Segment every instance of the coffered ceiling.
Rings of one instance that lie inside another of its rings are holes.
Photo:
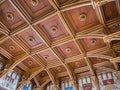
[[[22,86],[30,81],[34,82],[38,88],[42,88],[51,81],[56,86],[58,80],[65,77],[69,77],[70,80],[74,82],[73,84],[75,87],[76,78],[80,77],[93,76],[102,73],[112,71],[116,71],[120,69],[120,65],[118,64],[119,60],[120,52],[120,15],[119,17],[120,11],[120,0],[0,0],[0,62],[5,62],[4,64],[8,65],[6,72],[1,73],[0,77],[2,77],[6,74],[13,70],[13,69],[19,72],[26,79],[18,84],[18,89],[22,87]]]

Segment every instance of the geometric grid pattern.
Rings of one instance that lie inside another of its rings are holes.
[[[14,69],[18,68],[26,73],[22,76],[26,78],[26,79],[18,84],[18,89],[22,87],[23,85],[28,83],[28,82],[33,80],[36,84],[38,88],[43,88],[45,83],[52,81],[56,90],[59,90],[59,87],[57,85],[57,78],[62,79],[60,78],[68,77],[76,90],[78,90],[77,87],[76,78],[81,77],[91,76],[95,76],[100,73],[111,71],[118,71],[117,63],[119,59],[120,42],[119,44],[120,36],[120,24],[119,19],[120,9],[119,11],[120,5],[115,3],[120,3],[120,0],[105,0],[107,1],[99,0],[83,0],[85,1],[79,0],[29,0],[31,1],[25,0],[2,0],[0,3],[0,52],[1,56],[7,58],[8,69],[2,72],[0,76],[1,77],[10,72]]]

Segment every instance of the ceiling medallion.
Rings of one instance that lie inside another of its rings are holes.
[[[15,46],[9,46],[9,50],[11,51],[15,50]]]
[[[31,66],[33,62],[34,61],[28,61],[28,65]]]
[[[38,0],[31,0],[31,4],[34,6],[37,6],[38,4]]]
[[[74,64],[78,67],[80,67],[81,63],[82,62],[77,62]]]
[[[58,72],[61,72],[61,68],[59,67],[57,67]]]
[[[91,39],[90,43],[91,45],[95,45],[97,40],[94,38],[92,39]]]
[[[79,19],[79,20],[83,22],[84,21],[85,21],[87,16],[85,15],[87,14],[80,14]]]
[[[6,18],[7,16],[7,20],[13,20],[13,15],[10,11],[8,14],[7,12]]]
[[[42,71],[41,76],[45,76],[45,72],[43,72]]]
[[[51,29],[52,32],[55,33],[59,30],[58,29],[57,26],[52,26]]]
[[[69,47],[68,46],[65,50],[66,53],[71,53],[72,49]]]
[[[47,60],[49,56],[50,55],[44,55],[44,59],[46,59]]]
[[[34,42],[35,40],[36,39],[32,36],[29,36],[28,38],[29,42]]]

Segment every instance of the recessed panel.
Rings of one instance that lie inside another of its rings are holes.
[[[64,66],[60,66],[50,69],[53,70],[56,74],[64,72],[66,72],[66,70]]]
[[[89,51],[101,48],[105,46],[106,45],[103,40],[104,39],[92,38],[86,38],[79,40],[83,43],[82,44],[87,52],[88,51]]]
[[[0,64],[1,62],[4,63],[9,60],[4,56],[1,54],[0,55]]]
[[[17,35],[28,47],[32,49],[37,47],[40,46],[44,45],[43,40],[42,42],[41,37],[37,34],[38,33],[34,31],[34,30],[30,28],[26,30],[25,30]]]
[[[50,12],[54,10],[50,3],[49,4],[48,0],[19,0],[20,3],[29,14],[33,19],[39,17],[43,16]]]
[[[25,24],[25,21],[22,17],[12,5],[13,4],[10,4],[9,0],[4,1],[1,5],[0,3],[0,14],[1,22],[8,27],[8,29],[12,30],[11,31],[15,29],[16,28],[20,27],[21,25]]]
[[[66,30],[59,17],[57,16],[55,16],[51,18],[39,24],[39,25],[42,29],[45,34],[49,37],[51,41],[54,41],[65,37],[68,36],[68,32]]]
[[[57,46],[57,48],[59,51],[64,57],[65,58],[67,58],[80,54],[80,52],[77,47],[73,41],[66,43],[59,46]]]
[[[66,17],[68,17],[68,23],[69,21],[71,25],[72,23],[73,30],[75,30],[75,32],[80,32],[82,30],[89,28],[98,24],[99,24],[99,21],[96,15],[95,11],[91,5],[87,5],[89,6],[85,6],[78,8],[72,9],[65,12]]]
[[[107,61],[109,61],[104,59],[98,58],[90,58],[91,63],[94,64],[101,63]]]
[[[44,62],[48,62],[51,61],[58,60],[56,56],[55,57],[54,53],[49,49],[42,51],[38,53],[38,56],[44,60],[46,61]]]
[[[5,36],[5,35],[0,32],[0,39]]]
[[[48,76],[47,72],[45,71],[41,71],[43,72],[40,72],[39,77],[40,75],[40,78]]]
[[[68,4],[74,3],[75,2],[80,0],[56,0],[59,5],[62,6]]]
[[[69,63],[70,66],[74,69],[80,68],[86,66],[87,66],[86,61],[83,59],[80,60],[75,62]]]
[[[107,21],[112,19],[118,16],[118,11],[116,5],[117,4],[113,1],[114,2],[110,2],[102,6],[105,17],[105,18]]]
[[[116,24],[111,27],[109,27],[110,32],[113,33],[120,31],[120,24]]]
[[[29,57],[30,58],[25,59],[22,63],[28,67],[28,68],[32,69],[37,67],[41,67],[40,66],[36,61]]]
[[[12,41],[13,40],[8,39],[5,41],[1,44],[0,43],[0,47],[2,47],[4,49],[13,56],[16,56],[24,53],[22,49],[21,51],[21,48]]]

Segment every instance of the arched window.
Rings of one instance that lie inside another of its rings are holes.
[[[78,82],[79,90],[96,90],[96,88],[91,78],[89,77],[85,77],[87,78],[82,78],[78,79]]]
[[[72,85],[70,81],[71,80],[67,80],[63,81],[62,79],[61,84],[61,90],[74,90]]]
[[[98,76],[100,87],[101,90],[120,90],[120,81],[119,81],[114,73],[115,72],[107,72],[109,73],[105,73],[98,75]]]
[[[22,87],[21,90],[32,90],[32,83],[28,84],[27,84]]]
[[[46,85],[45,90],[55,90],[53,85],[51,81],[50,83]]]
[[[0,88],[2,88],[4,90],[4,89],[11,90],[16,90],[17,84],[19,79],[19,75],[13,71],[7,74],[2,78],[0,80]]]

